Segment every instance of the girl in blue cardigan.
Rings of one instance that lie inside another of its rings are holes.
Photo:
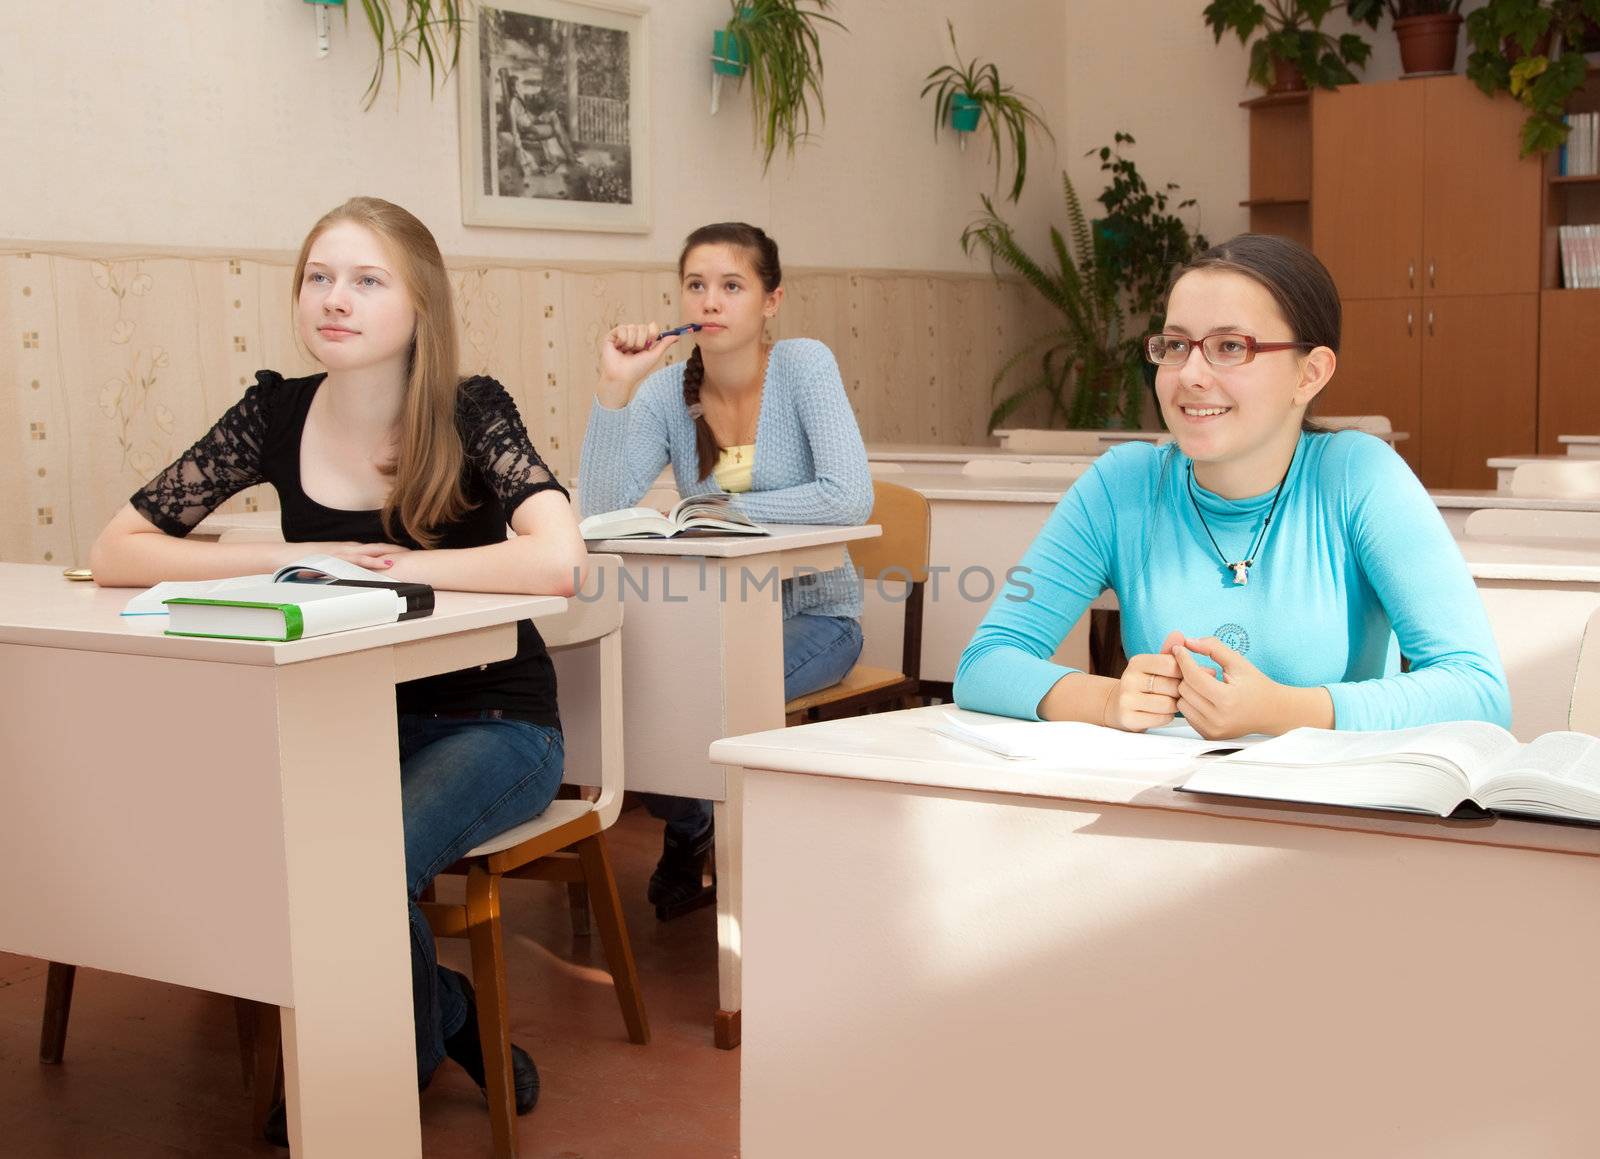
[[[635,505],[669,462],[681,495],[728,494],[734,507],[757,522],[859,525],[868,520],[874,497],[863,441],[831,351],[815,339],[790,339],[767,345],[764,326],[778,311],[784,295],[777,245],[760,229],[742,222],[703,226],[688,237],[679,260],[682,317],[697,326],[694,351],[685,363],[656,369],[680,336],[661,337],[655,323],[616,326],[600,343],[600,378],[582,453],[578,487],[583,516]],[[848,559],[836,570],[783,583],[785,698],[792,699],[840,681],[855,662],[862,648],[860,584]],[[649,887],[649,897],[663,921],[715,900],[701,880],[713,837],[710,802],[654,796],[650,811],[667,821],[664,850]]]
[[[1023,559],[1021,581],[999,595],[959,662],[954,696],[964,708],[1024,718],[1086,721],[1136,731],[1170,723],[1177,713],[1207,738],[1283,732],[1293,728],[1390,729],[1461,718],[1510,724],[1509,694],[1485,613],[1459,551],[1423,486],[1386,443],[1355,431],[1317,432],[1306,413],[1334,374],[1340,335],[1340,301],[1330,274],[1309,251],[1283,238],[1245,234],[1206,252],[1181,272],[1169,294],[1164,332],[1146,340],[1159,403],[1174,445],[1129,444],[1107,453],[1068,491]],[[1128,668],[1117,680],[1053,664],[1051,656],[1091,601],[1109,587],[1118,596]]]

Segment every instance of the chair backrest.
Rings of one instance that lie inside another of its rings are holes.
[[[1528,498],[1567,498],[1600,497],[1600,460],[1591,460],[1571,458],[1522,464],[1513,469],[1510,488],[1512,495]]]
[[[1388,434],[1393,430],[1391,420],[1385,415],[1331,416],[1315,415],[1313,420],[1317,425],[1330,430],[1353,429],[1376,435]]]
[[[1569,711],[1568,728],[1600,737],[1600,610],[1596,610],[1588,620],[1581,643]]]
[[[539,619],[535,624],[551,655],[561,693],[561,714],[566,746],[564,779],[572,783],[599,786],[600,794],[594,805],[603,828],[613,823],[621,810],[624,781],[621,627],[624,613],[620,593],[621,557],[609,554],[591,554],[585,582],[561,615]]]
[[[1005,432],[1004,448],[1009,452],[1067,454],[1098,454],[1106,449],[1100,438],[1102,432],[1090,430],[1014,429]]]
[[[874,477],[898,475],[905,473],[905,466],[901,463],[885,461],[869,461],[869,472]]]
[[[963,465],[961,473],[965,476],[976,478],[1003,479],[1007,478],[1037,482],[1059,483],[1066,486],[1074,482],[1088,470],[1090,464],[1086,462],[1053,462],[997,457],[970,460]]]
[[[1472,511],[1465,520],[1465,537],[1477,539],[1551,539],[1600,540],[1600,512],[1534,510],[1511,508],[1492,508]]]
[[[874,480],[874,506],[867,522],[881,526],[882,535],[874,539],[853,541],[849,546],[851,560],[864,579],[890,578],[907,580],[912,583],[925,582],[928,576],[931,519],[927,499],[914,489],[882,480]]]

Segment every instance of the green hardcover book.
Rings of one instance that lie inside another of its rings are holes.
[[[396,622],[405,610],[405,600],[390,589],[284,583],[270,583],[244,588],[235,588],[215,596],[177,596],[163,601],[170,614],[166,635],[285,642],[335,632]]]

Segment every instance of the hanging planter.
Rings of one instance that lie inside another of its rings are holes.
[[[713,32],[712,66],[715,74],[725,76],[742,77],[747,69],[738,42],[729,38],[725,29],[718,29]]]
[[[965,62],[960,58],[952,22],[946,21],[956,65],[943,65],[928,74],[920,96],[933,98],[935,105],[935,138],[945,124],[957,132],[963,150],[968,134],[987,124],[995,169],[996,192],[1004,169],[1004,149],[1010,148],[1014,164],[1012,184],[1007,196],[1013,203],[1019,199],[1027,173],[1027,138],[1030,131],[1037,130],[1054,139],[1041,117],[1037,105],[1002,81],[996,64],[973,59]]]
[[[957,93],[952,96],[950,104],[950,126],[959,133],[971,133],[979,127],[982,110],[982,106],[979,101],[963,93]]]

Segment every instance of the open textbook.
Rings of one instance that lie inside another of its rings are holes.
[[[1306,803],[1423,813],[1438,816],[1481,816],[1484,812],[1525,814],[1600,824],[1600,739],[1576,732],[1551,732],[1523,745],[1506,730],[1486,722],[1453,722],[1392,731],[1350,732],[1302,728],[1209,763],[1189,777],[1182,788],[1188,791]]]
[[[711,493],[683,498],[665,514],[648,508],[628,508],[592,515],[580,522],[580,533],[585,540],[628,538],[666,538],[688,535],[769,535],[769,531],[753,522],[732,507],[728,496]]]
[[[1064,768],[1114,767],[1127,763],[1187,761],[1202,755],[1235,751],[1264,739],[1258,736],[1219,741],[1206,740],[1182,722],[1165,728],[1136,733],[1087,723],[1008,720],[978,723],[946,712],[931,728],[934,732],[1012,760],[1028,760]]]
[[[383,579],[379,573],[330,555],[318,553],[306,556],[281,567],[276,572],[202,581],[170,581],[157,584],[130,599],[121,614],[125,616],[170,614],[167,601],[174,599],[223,599],[240,591],[272,584],[312,584],[354,588],[367,587],[387,590],[398,601],[397,612],[391,619],[408,619],[431,614],[434,606],[434,590],[427,584],[398,582]]]

